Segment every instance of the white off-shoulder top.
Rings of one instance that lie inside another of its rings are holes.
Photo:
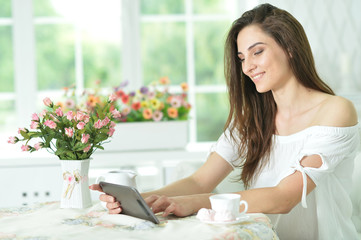
[[[349,127],[313,126],[288,136],[273,135],[273,145],[270,156],[270,160],[253,182],[250,188],[259,188],[276,186],[282,179],[297,171],[301,171],[303,178],[303,184],[302,201],[287,214],[281,214],[269,215],[275,225],[278,234],[281,239],[358,239],[355,227],[351,219],[352,211],[352,204],[349,195],[352,185],[352,175],[355,157],[360,144],[360,125]],[[238,151],[234,143],[229,136],[229,132],[224,132],[213,146],[210,151],[215,151],[234,167],[238,167],[242,160],[238,158]],[[319,155],[323,163],[320,168],[302,167],[300,162],[304,156],[315,155]],[[316,183],[316,189],[306,196],[307,175]]]

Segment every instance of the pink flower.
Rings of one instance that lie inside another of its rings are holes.
[[[43,143],[39,142],[35,144],[34,147],[36,150],[37,151],[42,148],[42,144]]]
[[[110,127],[113,128],[116,126],[116,123],[112,121],[111,120]]]
[[[60,106],[57,110],[56,108],[56,112],[57,116],[58,116],[62,117],[63,115],[63,113],[61,108]]]
[[[74,100],[71,99],[67,99],[65,102],[65,106],[69,109],[73,109],[75,107],[75,103]]]
[[[85,114],[83,112],[79,111],[76,113],[76,119],[79,121],[83,121],[85,116]]]
[[[82,138],[81,141],[83,144],[87,143],[90,137],[90,135],[88,134],[82,134]]]
[[[31,148],[27,145],[22,145],[21,148],[22,151],[29,151],[30,149]]]
[[[69,121],[73,120],[74,116],[73,118],[73,113],[74,112],[70,111],[66,113],[67,118]]]
[[[125,106],[122,110],[122,115],[126,116],[127,115],[131,112],[131,108],[129,106]]]
[[[174,97],[176,96],[172,97],[171,102],[172,107],[175,108],[179,108],[181,106],[182,102],[182,100],[178,97]]]
[[[109,128],[109,130],[108,134],[111,138],[112,137],[115,131],[115,129],[113,128]]]
[[[89,118],[91,118],[87,115],[84,115],[83,120],[86,124],[87,123],[89,122]]]
[[[27,132],[25,128],[19,128],[18,130],[18,134],[21,134],[21,132]]]
[[[102,126],[106,126],[110,121],[110,120],[108,117],[104,117],[106,118],[102,120]]]
[[[48,128],[55,129],[56,127],[56,123],[55,122],[50,120],[46,120],[44,123],[44,125],[50,127]]]
[[[38,115],[43,118],[46,114],[47,112],[47,110],[45,109]]]
[[[111,102],[113,102],[117,100],[117,95],[115,94],[111,94],[109,97],[108,101]]]
[[[90,150],[91,146],[90,144],[85,148],[83,150],[84,152],[88,152]]]
[[[37,114],[35,113],[33,113],[32,116],[32,120],[35,121],[39,121],[39,118]]]
[[[161,120],[163,117],[163,113],[161,111],[157,110],[155,111],[154,112],[152,118],[153,120],[157,122]]]
[[[67,136],[71,138],[73,136],[73,132],[74,133],[72,128],[65,128],[65,132]]]
[[[31,121],[30,128],[33,129],[37,129],[39,127],[39,123],[34,121]]]
[[[80,129],[84,129],[84,126],[87,125],[83,122],[79,122],[77,125],[77,128]]]
[[[102,122],[100,119],[95,123],[94,122],[94,127],[98,129],[102,128],[103,127]]]
[[[13,136],[10,136],[7,142],[11,144],[16,144],[14,143],[18,142],[18,138]]]
[[[111,112],[113,117],[116,118],[120,118],[121,116],[120,112],[119,111],[115,109],[116,110],[114,110]]]
[[[43,99],[43,101],[44,105],[49,107],[54,103],[50,100],[51,99],[47,97]]]

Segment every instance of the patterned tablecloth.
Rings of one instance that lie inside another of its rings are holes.
[[[194,216],[182,218],[172,217],[165,218],[157,216],[160,220],[160,224],[156,225],[148,221],[143,220],[124,215],[109,215],[98,202],[90,208],[86,209],[61,209],[58,202],[52,202],[48,203],[42,203],[33,205],[29,207],[7,208],[0,209],[0,239],[24,239],[39,240],[62,239],[144,239],[170,239],[174,240],[178,239],[185,240],[195,239],[199,240],[204,239],[260,239],[265,240],[278,238],[267,216],[263,214],[250,214],[248,219],[240,223],[232,225],[217,225],[202,223]]]

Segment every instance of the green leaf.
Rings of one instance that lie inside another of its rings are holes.
[[[98,148],[99,149],[104,150],[104,147],[100,145],[95,145],[94,148]]]
[[[96,144],[105,140],[108,138],[108,135],[103,133],[99,133],[101,134],[97,134],[94,140],[95,145]]]

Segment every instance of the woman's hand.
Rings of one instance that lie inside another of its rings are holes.
[[[195,205],[196,202],[192,198],[192,196],[183,196],[171,197],[155,195],[148,196],[145,200],[148,205],[152,210],[155,213],[163,212],[162,216],[168,216],[169,214],[173,214],[180,217],[188,216],[194,213],[198,210],[196,206]]]
[[[120,203],[117,201],[116,201],[115,197],[112,196],[107,194],[101,194],[99,197],[100,200],[104,202],[106,202],[106,207],[108,208],[109,212],[109,214],[118,214],[122,212],[122,209]],[[89,186],[89,189],[94,190],[101,192],[103,192],[101,186],[98,184],[94,184]]]

